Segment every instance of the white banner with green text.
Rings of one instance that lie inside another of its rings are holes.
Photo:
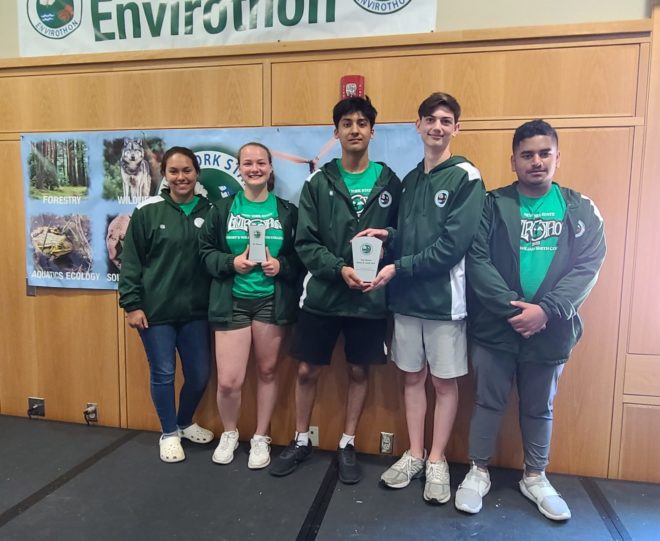
[[[435,29],[437,0],[148,0],[138,1],[116,0],[17,0],[20,56],[38,56],[217,46],[221,45],[343,38],[431,32]]]

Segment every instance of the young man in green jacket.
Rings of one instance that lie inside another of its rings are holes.
[[[552,431],[553,403],[563,366],[582,333],[582,325],[577,310],[595,285],[606,251],[602,217],[593,202],[584,195],[556,184],[552,180],[560,158],[557,133],[549,124],[540,119],[520,125],[513,137],[512,169],[517,175],[517,182],[488,194],[478,234],[468,255],[467,271],[470,288],[469,331],[472,344],[471,357],[476,383],[475,406],[470,428],[469,453],[472,467],[456,493],[455,504],[460,511],[477,514],[490,487],[487,465],[494,451],[498,431],[513,380],[517,383],[525,467],[519,486],[522,493],[536,504],[541,514],[553,520],[568,520],[571,514],[567,504],[545,477]]]
[[[348,484],[357,483],[362,475],[355,456],[355,433],[367,394],[369,365],[385,363],[386,301],[384,291],[364,293],[368,285],[359,278],[354,268],[350,241],[358,231],[370,227],[383,228],[395,224],[401,187],[399,179],[387,165],[369,160],[368,147],[373,136],[376,111],[368,98],[353,97],[340,101],[333,109],[334,132],[341,145],[342,157],[331,161],[309,177],[302,190],[299,203],[299,215],[295,245],[298,254],[308,271],[300,304],[302,309],[294,329],[291,353],[299,362],[296,386],[296,433],[292,442],[271,465],[270,474],[281,476],[291,473],[311,452],[309,429],[316,389],[322,366],[328,365],[340,331],[344,334],[346,359],[349,367],[349,384],[345,410],[344,432],[338,444],[338,474],[341,481]]]
[[[485,195],[485,188],[478,169],[463,157],[451,155],[450,143],[459,130],[460,105],[452,96],[439,92],[431,95],[420,104],[416,126],[424,146],[424,160],[404,178],[397,229],[363,231],[361,235],[375,236],[393,246],[395,261],[381,270],[371,286],[374,290],[390,282],[390,307],[394,315],[393,361],[403,373],[405,405],[410,447],[380,478],[390,488],[404,488],[414,479],[426,473],[424,500],[444,504],[450,499],[449,472],[444,453],[454,423],[458,402],[457,378],[467,373],[466,309],[464,259],[478,226]],[[424,448],[425,419],[427,406],[425,384],[429,371],[436,396],[434,413],[432,446],[428,457]]]

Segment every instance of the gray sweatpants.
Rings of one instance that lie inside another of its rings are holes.
[[[471,350],[471,360],[476,384],[475,405],[470,425],[469,446],[469,453],[471,461],[481,466],[487,465],[494,451],[501,419],[505,411],[512,384],[515,377],[519,398],[519,419],[523,444],[525,467],[528,472],[539,472],[544,471],[548,463],[553,417],[553,401],[557,391],[558,381],[563,369],[563,364],[519,362],[515,355],[482,347],[475,344]]]

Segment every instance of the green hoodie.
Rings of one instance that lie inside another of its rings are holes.
[[[299,204],[299,218],[295,246],[301,260],[309,272],[305,279],[301,307],[310,312],[322,315],[343,316],[371,319],[385,318],[387,313],[384,289],[365,294],[348,288],[341,275],[341,268],[346,265],[353,266],[350,240],[359,232],[367,228],[383,228],[393,225],[396,219],[401,187],[399,179],[387,165],[383,164],[383,169],[371,192],[360,217],[356,213],[347,188],[334,160],[327,163],[308,178],[303,187]]]
[[[213,279],[211,284],[208,317],[210,322],[229,322],[232,318],[233,305],[232,288],[236,273],[233,262],[236,255],[232,254],[226,239],[228,218],[235,195],[218,200],[215,207],[210,212],[200,238],[200,252],[202,260]],[[275,278],[274,307],[275,324],[282,325],[295,321],[297,313],[297,303],[300,293],[300,280],[302,273],[302,267],[293,246],[293,241],[298,215],[295,205],[276,197],[278,215],[284,234],[283,243],[277,258],[280,264],[280,271]]]
[[[389,230],[388,244],[394,246],[396,275],[389,285],[390,308],[394,313],[432,320],[462,320],[467,316],[464,258],[477,230],[485,196],[485,189],[479,170],[462,156],[452,156],[425,174],[423,161],[404,178],[397,228]]]
[[[467,257],[467,276],[470,289],[468,333],[473,341],[487,348],[513,353],[523,362],[564,363],[583,332],[578,310],[595,284],[606,253],[603,220],[596,206],[590,199],[571,189],[560,187],[566,206],[563,228],[553,260],[544,279],[531,303],[540,305],[548,317],[545,329],[526,339],[513,330],[507,319],[519,313],[519,309],[509,303],[514,300],[524,300],[520,282],[520,247],[521,225],[517,183],[488,193],[479,230]]]
[[[207,319],[209,283],[210,279],[199,257],[198,242],[199,234],[211,207],[209,201],[200,196],[197,205],[188,217],[171,198],[168,189],[164,189],[160,195],[149,198],[137,206],[132,215],[123,245],[119,286],[119,304],[126,311],[143,310],[150,325],[157,324],[174,324],[199,319]]]

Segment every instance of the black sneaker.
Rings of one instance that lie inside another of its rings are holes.
[[[309,458],[312,452],[312,445],[310,440],[307,446],[299,446],[294,439],[288,446],[284,448],[280,454],[272,463],[269,469],[270,474],[277,476],[284,476],[293,472],[297,467],[299,463]]]
[[[345,484],[356,484],[361,480],[362,476],[361,468],[357,460],[355,450],[353,445],[349,444],[344,448],[338,448],[338,476],[340,481]]]

